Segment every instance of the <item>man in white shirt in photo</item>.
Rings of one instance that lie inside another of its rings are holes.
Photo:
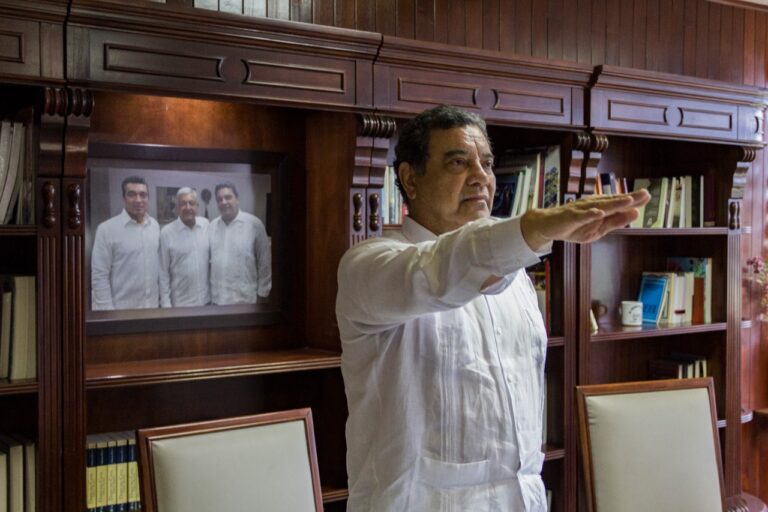
[[[222,183],[215,186],[215,196],[220,216],[212,221],[209,227],[209,236],[211,255],[211,273],[210,277],[212,302],[217,305],[257,303],[258,299],[268,297],[271,289],[271,246],[264,225],[259,218],[240,209],[239,196],[235,185],[231,183]]]
[[[209,264],[210,256],[208,234],[209,221],[205,218],[197,216],[198,208],[197,192],[189,187],[182,187],[177,191],[175,205],[178,216],[175,220],[162,228],[160,235],[160,263],[159,286],[161,307],[179,307],[202,306],[210,303],[209,272]]]
[[[409,212],[400,231],[358,244],[343,256],[338,273],[337,315],[342,343],[342,369],[349,410],[346,432],[349,485],[348,512],[470,511],[475,512],[546,512],[546,495],[540,474],[544,457],[541,451],[544,373],[547,337],[534,289],[524,270],[550,251],[553,239],[587,243],[631,222],[638,214],[636,208],[649,200],[646,190],[625,195],[592,197],[549,209],[534,209],[517,218],[493,219],[490,215],[495,188],[492,151],[484,122],[478,116],[443,105],[423,113],[404,125],[397,140],[395,168]]]
[[[158,255],[159,241],[159,224],[148,214],[149,192],[147,184],[143,178],[131,175],[122,182],[122,191],[124,207],[120,213],[97,226],[91,259],[92,310],[157,308],[159,304],[158,277],[159,273]]]

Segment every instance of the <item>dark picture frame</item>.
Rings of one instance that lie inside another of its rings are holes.
[[[234,150],[134,144],[90,143],[88,155],[88,204],[86,210],[86,287],[88,294],[86,313],[86,333],[94,335],[248,326],[276,324],[283,320],[288,298],[284,281],[286,264],[285,241],[290,224],[287,197],[291,159],[285,153],[250,150]],[[252,304],[213,305],[136,309],[93,310],[91,300],[91,259],[97,225],[122,212],[122,180],[128,176],[138,176],[146,180],[149,191],[149,214],[161,227],[175,219],[174,203],[176,191],[184,185],[196,189],[199,203],[198,215],[212,220],[219,215],[214,191],[217,183],[230,182],[237,187],[241,211],[253,214],[262,221],[271,244],[272,286],[268,297]]]

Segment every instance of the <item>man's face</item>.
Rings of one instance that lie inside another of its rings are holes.
[[[473,220],[489,217],[495,190],[495,176],[493,172],[493,156],[488,141],[480,129],[474,125],[443,130],[432,130],[429,144],[429,157],[426,164],[426,172],[420,176],[413,173],[405,180],[404,185],[410,199],[409,209],[414,219],[437,235],[456,229]]]
[[[180,218],[185,225],[192,227],[195,225],[198,208],[198,203],[195,195],[190,193],[179,196],[177,206]]]
[[[125,188],[124,197],[124,207],[129,216],[139,223],[142,223],[148,208],[148,189],[145,184],[135,183],[128,183]]]
[[[228,223],[236,217],[239,211],[239,200],[232,189],[225,187],[219,190],[216,194],[217,206],[223,220]]]

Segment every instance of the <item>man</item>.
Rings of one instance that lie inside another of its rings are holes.
[[[143,308],[157,308],[159,302],[158,282],[159,268],[158,264],[159,226],[155,219],[148,215],[149,190],[144,178],[131,176],[122,181],[122,191],[124,207],[120,214],[103,222],[97,227],[91,259],[92,285],[92,310],[134,309]]]
[[[255,216],[240,210],[238,191],[233,183],[223,183],[215,186],[215,196],[220,216],[211,222],[209,229],[209,237],[211,252],[211,294],[213,303],[219,305],[256,303],[259,297],[266,298],[271,291],[271,247],[263,223]]]
[[[540,450],[546,336],[534,289],[524,270],[550,250],[552,240],[588,242],[632,221],[649,198],[646,191],[621,196],[592,198],[545,210],[531,210],[521,217],[501,220],[489,218],[495,187],[493,158],[484,122],[474,115],[444,105],[423,113],[403,127],[397,144],[395,168],[410,212],[400,231],[391,237],[368,240],[350,249],[343,258],[338,271],[339,290],[336,308],[342,343],[342,369],[349,408],[347,431],[349,489],[348,512],[450,511],[545,512],[546,498],[540,474],[544,457]]]
[[[161,307],[201,306],[210,303],[209,272],[209,259],[208,220],[197,216],[198,208],[197,192],[189,187],[181,187],[176,194],[176,207],[178,214],[177,219],[162,228],[160,235],[160,270],[159,283]]]

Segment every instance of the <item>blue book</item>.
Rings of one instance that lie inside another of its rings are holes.
[[[658,324],[664,307],[664,302],[668,285],[668,278],[665,276],[643,274],[641,282],[640,289],[637,300],[643,303],[643,323]]]

